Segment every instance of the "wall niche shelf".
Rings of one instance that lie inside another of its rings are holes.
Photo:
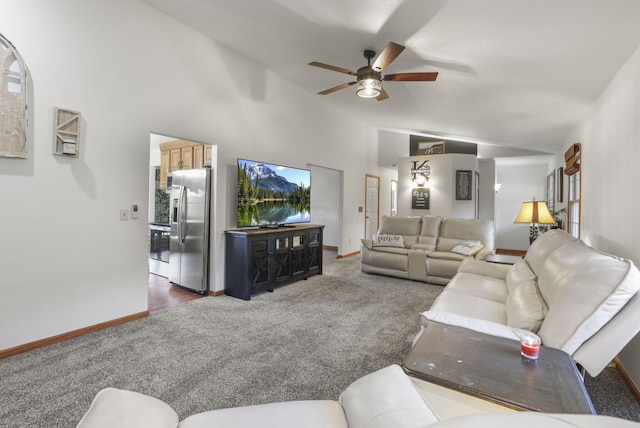
[[[70,110],[56,107],[55,110],[55,124],[54,141],[53,154],[60,156],[79,157],[80,133],[80,112]]]

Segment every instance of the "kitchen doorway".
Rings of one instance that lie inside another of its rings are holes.
[[[215,146],[150,132],[148,217],[149,231],[148,237],[149,249],[148,265],[149,269],[149,310],[151,314],[167,310],[182,302],[199,298],[203,295],[182,287],[176,286],[170,280],[170,241],[171,235],[170,212],[170,193],[173,171],[211,168],[211,175],[215,170],[217,159],[217,151]],[[208,272],[204,277],[211,290],[212,279],[215,275],[215,264],[210,262]],[[208,248],[209,260],[215,260],[214,245],[210,244]],[[212,190],[210,212],[215,213],[215,202]],[[210,227],[213,232],[214,225],[211,221]],[[209,219],[214,219],[212,214]]]

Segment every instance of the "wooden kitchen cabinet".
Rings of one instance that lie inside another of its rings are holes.
[[[159,146],[161,153],[160,180],[160,187],[166,189],[167,185],[167,176],[171,171],[199,168],[207,166],[211,166],[211,147],[200,144],[179,140],[169,142],[160,144]],[[208,165],[205,161],[208,151]]]
[[[161,153],[160,179],[160,188],[166,189],[167,185],[167,179],[170,167],[170,150],[162,150]]]
[[[204,163],[204,145],[197,145],[192,148],[192,157],[193,161],[192,168],[202,168],[205,166]]]
[[[204,153],[204,161],[203,166],[207,167],[208,166],[210,167],[212,164],[212,149],[211,145],[203,145]]]

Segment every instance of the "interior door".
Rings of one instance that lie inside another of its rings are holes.
[[[379,225],[379,195],[380,179],[379,177],[367,174],[366,177],[365,211],[365,238],[370,239],[372,235],[377,232]]]

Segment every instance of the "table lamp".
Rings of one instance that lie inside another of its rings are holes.
[[[530,245],[538,237],[538,224],[555,224],[556,222],[550,213],[545,201],[537,201],[533,197],[533,201],[523,202],[519,214],[513,223],[527,223],[531,224],[530,229]]]

